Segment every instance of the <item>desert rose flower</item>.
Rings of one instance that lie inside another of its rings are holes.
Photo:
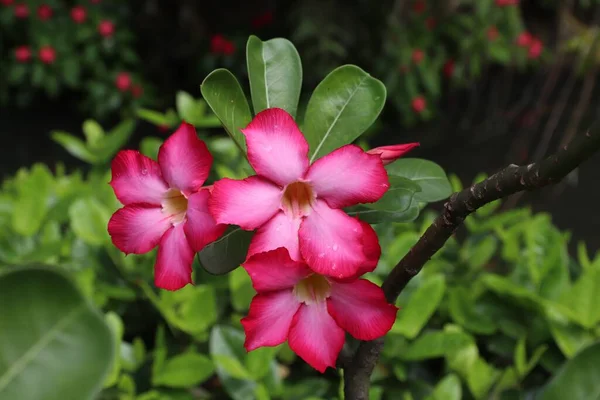
[[[41,61],[46,64],[52,64],[55,62],[56,58],[56,52],[54,48],[50,46],[43,46],[39,49],[38,54],[38,56]]]
[[[131,88],[131,91],[134,98],[138,98],[142,96],[144,91],[144,90],[142,86],[138,84],[134,84]]]
[[[98,31],[102,37],[109,37],[113,35],[115,30],[115,27],[113,22],[108,20],[103,20],[99,23],[98,27]]]
[[[1,4],[8,7],[9,6],[13,4],[14,0],[0,0],[0,4]]]
[[[420,49],[415,49],[412,53],[412,57],[411,55],[412,60],[415,64],[419,64],[424,58],[425,56],[424,52]]]
[[[39,6],[37,10],[37,14],[40,20],[44,21],[49,20],[52,16],[53,15],[53,11],[51,7],[45,4],[43,4]]]
[[[131,87],[132,81],[130,76],[129,73],[125,72],[122,72],[118,73],[115,79],[115,85],[119,91],[123,92],[127,91]]]
[[[71,18],[75,23],[80,24],[84,23],[87,17],[87,11],[84,7],[80,6],[76,6],[71,9],[70,14]]]
[[[420,143],[416,142],[415,143],[411,143],[395,145],[383,146],[378,147],[371,149],[366,152],[369,154],[373,154],[378,155],[381,159],[384,165],[389,164],[401,157],[408,152],[414,148],[420,146]]]
[[[15,49],[15,56],[16,60],[20,63],[24,63],[30,61],[32,54],[31,49],[27,46],[20,46]]]
[[[347,281],[339,281],[329,277],[317,274],[303,262],[292,260],[285,248],[279,248],[274,250],[253,255],[243,265],[251,278],[253,286],[258,293],[252,300],[247,317],[241,320],[246,336],[244,346],[248,352],[263,346],[277,346],[287,340],[291,349],[315,369],[323,373],[327,367],[334,367],[337,357],[343,346],[346,332],[360,340],[372,340],[384,335],[391,329],[396,317],[397,307],[387,302],[382,289],[368,280],[358,279]]]
[[[16,18],[23,19],[27,18],[29,15],[29,9],[27,5],[23,3],[19,3],[14,5],[14,14]]]
[[[453,76],[455,68],[455,64],[454,60],[451,59],[447,61],[446,62],[443,67],[443,72],[446,77],[449,78]]]
[[[533,38],[531,34],[527,32],[522,32],[517,38],[516,42],[518,46],[523,47],[528,47],[531,45]]]
[[[155,285],[168,290],[177,290],[191,282],[193,256],[207,244],[217,239],[227,226],[217,224],[208,211],[209,189],[202,186],[208,176],[213,159],[204,142],[197,137],[195,129],[191,124],[183,123],[172,136],[168,138],[160,148],[157,162],[136,151],[126,150],[118,153],[112,163],[112,179],[110,183],[117,198],[124,206],[115,212],[108,224],[108,231],[115,246],[125,253],[141,254],[149,251],[158,245],[157,259],[155,265]]]
[[[426,107],[426,101],[424,97],[422,96],[417,96],[412,100],[411,105],[413,109],[414,112],[419,113],[423,112]]]
[[[543,48],[543,44],[541,40],[537,38],[532,38],[532,40],[528,50],[528,57],[531,59],[536,59],[541,55]]]
[[[215,184],[208,207],[218,223],[239,225],[244,230],[257,230],[251,242],[248,255],[283,247],[287,248],[293,260],[305,260],[306,264],[317,273],[341,278],[353,275],[366,260],[361,237],[372,227],[364,228],[359,221],[348,216],[341,208],[361,203],[375,202],[380,199],[389,187],[388,176],[379,157],[365,152],[356,145],[346,145],[319,159],[310,165],[308,157],[309,145],[290,114],[280,108],[270,108],[259,113],[242,132],[246,138],[249,162],[258,174],[242,180],[222,179]]]

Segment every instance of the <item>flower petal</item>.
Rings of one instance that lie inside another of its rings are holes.
[[[116,211],[112,216],[108,224],[108,231],[115,246],[123,252],[127,254],[142,254],[148,252],[159,243],[164,233],[172,226],[169,218],[163,214],[160,207],[150,205],[137,203],[128,205]]]
[[[289,331],[288,342],[291,349],[311,366],[320,372],[323,373],[327,367],[335,367],[336,359],[344,344],[345,336],[343,329],[340,328],[329,314],[327,310],[325,302],[318,302],[310,305],[303,304],[294,317]]]
[[[212,194],[209,200],[209,210],[217,222],[223,224],[235,224],[246,230],[253,230],[267,222],[278,211],[281,202],[282,190],[268,181],[258,176],[252,176],[241,180],[235,180],[224,178],[216,182],[213,186]]]
[[[262,294],[257,294],[252,300],[249,310],[248,316],[240,320],[246,335],[244,346],[248,352],[249,351],[265,346],[276,346],[282,343],[287,339],[290,327],[294,316],[300,307],[300,303],[291,290],[281,290],[279,291]]]
[[[331,294],[327,302],[327,309],[337,324],[358,340],[373,340],[386,334],[392,327],[395,321],[398,308],[394,305],[388,303],[381,288],[368,280],[360,279],[350,283],[331,282]]]
[[[182,191],[185,195],[189,195],[199,190],[209,175],[210,169],[213,159],[205,143],[198,138],[194,126],[187,123],[182,123],[178,129],[167,139],[159,149],[158,160],[164,178],[171,187]]]
[[[382,146],[368,150],[367,153],[370,154],[374,154],[378,155],[381,159],[384,165],[390,164],[407,153],[414,148],[420,146],[420,143],[416,142],[411,143],[385,146]]]
[[[311,183],[316,193],[318,198],[325,199],[331,208],[341,208],[360,203],[370,203],[379,200],[388,189],[390,185],[387,173],[379,156],[366,153],[356,145],[346,145],[319,159],[312,164],[305,179]]]
[[[346,282],[355,280],[366,273],[374,271],[378,264],[381,253],[381,249],[377,234],[370,224],[359,220],[360,223],[363,229],[363,233],[361,237],[361,242],[363,246],[363,252],[366,258],[365,262],[360,266],[355,275],[342,279],[341,280]]]
[[[178,224],[164,234],[159,246],[155,266],[154,274],[155,286],[168,290],[177,290],[192,282],[191,276],[194,253],[184,233],[184,224]]]
[[[362,236],[363,229],[359,221],[349,216],[340,210],[330,208],[323,200],[317,200],[313,206],[312,212],[302,221],[299,231],[299,246],[301,254],[309,267],[317,273],[338,278],[345,278],[355,275],[360,267],[368,261],[363,251]]]
[[[298,128],[292,116],[282,109],[276,108],[271,108],[258,113],[246,128],[241,130],[246,138],[249,162],[258,174],[282,186],[295,181],[304,176],[309,164],[308,157],[308,144],[305,138]]]
[[[164,195],[168,188],[167,183],[163,180],[160,168],[157,162],[143,155],[137,151],[129,150],[119,151],[111,163],[112,178],[110,183],[118,200],[125,205],[136,203],[144,203],[160,205]]]
[[[209,190],[203,189],[191,195],[188,199],[188,206],[186,214],[186,221],[184,227],[185,234],[194,252],[200,251],[208,244],[219,238],[224,232],[227,226],[223,224],[217,224],[208,209],[208,201],[210,197]]]
[[[251,278],[254,289],[259,293],[279,290],[291,288],[302,279],[313,273],[304,263],[293,261],[290,257],[288,251],[284,248],[280,248],[266,252],[256,254],[248,258],[242,265],[246,270]]]
[[[298,261],[302,260],[299,249],[298,242],[298,234],[301,218],[290,218],[284,212],[279,212],[272,218],[258,229],[254,235],[251,241],[248,252],[248,257],[254,254],[276,249],[280,247],[285,247],[289,252],[290,257],[294,260]]]

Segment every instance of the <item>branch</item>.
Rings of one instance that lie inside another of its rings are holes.
[[[493,201],[503,198],[521,191],[538,189],[558,182],[600,149],[600,129],[592,133],[588,132],[574,139],[570,145],[564,147],[556,154],[540,162],[523,166],[511,165],[485,180],[451,196],[445,204],[442,212],[403,259],[399,261],[383,283],[382,287],[388,301],[393,304],[398,296],[412,278],[419,273],[427,261],[439,250],[462,223],[466,217],[479,208]],[[362,342],[345,370],[345,399],[350,400],[368,400],[368,394],[371,374],[378,360],[385,339],[380,338],[370,342]]]

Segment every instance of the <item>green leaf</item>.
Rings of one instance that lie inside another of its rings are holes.
[[[573,358],[565,363],[545,388],[539,398],[541,400],[591,400],[600,398],[600,381],[597,376],[600,376],[600,343],[595,343],[577,353]]]
[[[419,185],[411,180],[403,177],[391,175],[389,177],[390,187],[387,192],[383,195],[381,199],[374,203],[364,205],[365,207],[376,210],[392,212],[403,212],[409,209],[416,192],[419,192],[421,189]]]
[[[202,266],[207,271],[212,274],[219,275],[228,273],[238,267],[245,260],[253,232],[244,231],[237,227],[230,227],[228,231],[221,238],[205,247],[202,251],[198,253],[199,259]]]
[[[426,400],[460,400],[462,397],[462,388],[460,380],[455,374],[450,374],[446,376],[437,384],[432,393]]]
[[[426,324],[432,315],[434,314],[444,295],[446,285],[444,276],[440,274],[436,274],[424,281],[412,294],[407,304],[402,306],[392,330],[392,332],[401,334],[410,339],[415,338]]]
[[[123,121],[111,130],[102,140],[98,142],[96,146],[90,146],[90,148],[99,154],[99,162],[105,162],[113,158],[113,157],[127,142],[132,134],[135,127],[136,120],[129,119]]]
[[[408,347],[406,351],[399,355],[401,359],[409,361],[416,361],[425,359],[442,357],[458,350],[471,344],[473,340],[469,335],[461,332],[434,331],[425,333],[418,338]]]
[[[84,121],[82,129],[87,141],[90,146],[94,146],[103,138],[105,134],[103,128],[95,120],[91,120]]]
[[[364,206],[357,206],[351,207],[346,210],[348,214],[353,216],[355,215],[360,217],[360,219],[370,224],[376,224],[386,222],[410,222],[415,220],[419,215],[420,209],[418,203],[413,197],[409,207],[405,210],[401,211],[388,211],[371,209]]]
[[[485,309],[479,309],[477,306],[477,298],[472,298],[472,293],[468,288],[456,287],[449,291],[448,308],[450,315],[454,321],[465,329],[477,334],[491,334],[495,332],[497,328],[494,322],[493,317],[488,314]]]
[[[107,225],[111,215],[110,211],[103,205],[94,198],[79,198],[69,208],[69,213],[71,228],[75,234],[87,244],[99,246],[109,241],[109,237],[107,231]]]
[[[421,191],[415,193],[415,199],[425,202],[436,202],[448,198],[452,192],[452,188],[444,170],[438,165],[433,162],[427,160],[412,158],[402,158],[386,166],[389,175],[399,176],[410,179],[421,187]]]
[[[197,385],[208,379],[214,372],[214,367],[211,359],[204,355],[191,351],[179,355],[167,360],[160,370],[152,377],[152,384],[158,386],[165,386],[177,388],[185,388]]]
[[[334,70],[317,86],[308,103],[303,126],[305,135],[310,147],[310,161],[312,162],[317,159],[344,145],[351,143],[369,128],[377,118],[385,104],[386,92],[384,84],[355,65],[345,65]]]
[[[247,63],[254,113],[257,114],[265,109],[275,107],[284,109],[295,118],[302,85],[302,67],[300,57],[294,45],[286,39],[276,38],[264,42],[255,36],[250,36],[247,43]]]
[[[178,91],[176,95],[176,105],[177,111],[182,120],[183,120],[194,125],[202,121],[204,111],[203,106],[199,106],[193,96],[186,92],[182,91]]]
[[[113,340],[118,346],[122,345],[122,341],[124,329],[123,322],[119,315],[113,312],[108,312],[105,316],[105,321],[111,331],[113,336]],[[121,369],[121,361],[119,356],[116,356],[112,368],[109,374],[106,378],[104,382],[104,387],[109,387],[114,385],[117,383]]]
[[[246,149],[245,138],[240,129],[245,128],[252,119],[249,105],[240,85],[237,80],[231,72],[225,69],[217,69],[206,77],[201,86],[201,92],[203,97],[220,121],[230,136],[244,155],[246,154]]]
[[[271,363],[275,358],[276,354],[279,349],[276,347],[263,347],[252,351],[248,353],[246,363],[246,370],[250,372],[253,377],[257,380],[261,379],[267,375],[270,371]]]
[[[88,149],[86,144],[80,139],[66,132],[60,131],[52,131],[51,135],[52,139],[66,149],[70,154],[79,159],[94,164],[97,160],[97,156],[93,152]]]
[[[136,112],[138,117],[146,121],[156,125],[166,126],[171,127],[172,125],[172,120],[166,115],[162,113],[153,110],[145,109],[138,109]]]
[[[140,152],[145,155],[155,160],[157,159],[160,146],[163,144],[163,140],[159,138],[155,137],[146,137],[141,140],[140,145]]]
[[[229,273],[229,287],[232,305],[235,310],[241,312],[248,310],[251,299],[255,294],[250,277],[244,268],[237,268]]]
[[[497,248],[497,239],[493,236],[489,235],[482,237],[469,237],[464,243],[460,250],[460,257],[465,262],[473,269],[477,270],[487,264],[496,252]]]
[[[29,173],[25,172],[22,177],[18,182],[17,189],[17,196],[14,203],[12,215],[12,225],[14,230],[21,235],[26,236],[31,236],[38,232],[46,216],[48,210],[50,198],[52,195],[54,183],[54,179],[48,167],[42,164],[36,164],[31,169]]]
[[[600,270],[591,268],[584,271],[573,286],[566,292],[560,302],[568,307],[574,312],[578,322],[583,326],[590,329],[596,326],[600,321],[600,298],[597,293],[600,293]]]
[[[93,399],[100,390],[103,381],[110,369],[115,351],[111,333],[99,312],[91,306],[65,276],[50,269],[32,267],[14,269],[0,276],[0,303],[3,309],[0,321],[0,399],[42,399],[46,400],[83,399]]]

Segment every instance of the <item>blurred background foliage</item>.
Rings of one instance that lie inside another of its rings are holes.
[[[223,398],[244,399],[340,399],[339,371],[318,374],[296,357],[286,345],[245,354],[240,322],[254,293],[244,269],[213,277],[194,263],[196,285],[173,293],[152,288],[153,253],[126,257],[111,244],[105,225],[119,205],[109,185],[109,161],[121,148],[136,148],[153,158],[166,135],[183,120],[193,123],[216,157],[210,182],[222,176],[237,177],[243,168],[236,148],[200,96],[199,84],[214,67],[230,68],[248,91],[245,46],[248,36],[289,38],[298,48],[304,67],[304,88],[298,115],[303,115],[310,92],[334,67],[353,62],[385,83],[389,100],[380,119],[361,140],[364,147],[420,140],[415,156],[435,160],[449,172],[454,191],[507,164],[537,161],[595,122],[598,106],[597,74],[600,7],[597,0],[430,0],[373,2],[365,0],[210,2],[151,0],[114,1],[0,0],[0,129],[4,143],[0,213],[0,298],[16,314],[27,305],[16,291],[2,290],[20,284],[32,303],[53,290],[65,293],[64,309],[57,309],[55,315],[69,314],[69,306],[90,321],[102,346],[92,349],[84,342],[72,344],[71,363],[86,363],[81,348],[95,350],[96,368],[86,380],[71,379],[72,391],[79,385],[82,399],[97,388],[92,375],[103,385],[98,399],[138,400]],[[598,221],[597,163],[579,168],[560,185],[538,194],[514,197],[479,210],[404,291],[397,303],[401,308],[372,380],[371,399],[588,399],[592,390],[600,390],[591,366],[600,364],[600,305],[597,294],[600,283]],[[368,277],[379,284],[433,219],[440,203],[408,215],[405,221],[375,225],[384,251],[377,270]],[[5,389],[10,366],[0,362],[0,395]],[[19,336],[0,322],[0,343]],[[40,379],[34,368],[25,370],[32,382]],[[60,276],[49,277],[48,267],[63,271]],[[110,363],[111,342],[116,358]],[[31,279],[16,273],[23,269]]]

